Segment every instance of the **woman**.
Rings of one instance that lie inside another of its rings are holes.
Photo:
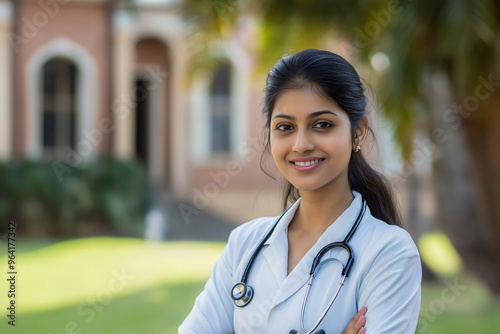
[[[179,329],[179,333],[219,334],[236,333],[334,333],[415,333],[420,305],[421,266],[418,251],[408,233],[400,227],[400,220],[389,185],[385,179],[368,165],[363,156],[363,143],[370,130],[365,112],[367,102],[362,84],[354,68],[341,57],[331,52],[309,49],[281,59],[269,73],[266,84],[263,112],[266,118],[267,141],[265,150],[270,150],[276,166],[287,181],[284,203],[294,202],[281,217],[261,217],[238,227],[231,233],[228,243],[213,269],[211,277],[196,301],[193,309]],[[327,250],[315,258],[325,246],[344,241],[350,246],[339,246]],[[349,267],[349,247],[354,258],[349,272],[343,269]]]

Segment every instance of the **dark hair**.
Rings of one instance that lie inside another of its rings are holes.
[[[360,120],[366,115],[367,99],[364,93],[365,89],[355,69],[342,57],[332,52],[313,49],[308,49],[292,55],[284,57],[278,61],[269,73],[267,77],[262,111],[266,118],[265,130],[266,134],[264,153],[270,153],[270,131],[271,115],[277,98],[287,89],[310,88],[328,99],[333,101],[348,114],[351,125],[352,141],[356,139],[356,126],[360,125]],[[348,180],[350,188],[360,193],[366,201],[373,216],[389,224],[401,226],[401,219],[393,197],[391,186],[386,178],[370,166],[362,155],[362,150],[351,155],[348,167]],[[283,196],[283,211],[287,206],[289,201],[295,201],[300,197],[299,190],[286,180]],[[261,169],[265,172],[262,166],[263,156],[261,156]],[[369,128],[370,134],[374,132]]]

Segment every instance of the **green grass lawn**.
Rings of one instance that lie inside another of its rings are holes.
[[[500,333],[500,301],[493,298],[484,287],[476,280],[467,275],[464,274],[447,278],[442,278],[433,283],[424,283],[422,287],[422,299],[419,326],[416,333],[434,334],[461,333]]]
[[[133,294],[115,298],[108,304],[101,306],[102,311],[96,310],[89,305],[79,315],[77,306],[73,306],[37,312],[19,316],[19,325],[14,332],[19,333],[51,333],[55,334],[65,333],[66,326],[72,326],[68,333],[76,333],[81,329],[80,333],[106,334],[177,333],[177,328],[192,307],[192,303],[197,295],[203,288],[204,282],[182,284],[182,283],[158,285]]]
[[[0,333],[53,334],[101,334],[176,333],[179,325],[192,307],[195,298],[201,290],[210,273],[211,266],[222,250],[223,243],[168,242],[157,244],[149,244],[142,240],[121,238],[87,238],[64,241],[56,240],[39,241],[27,240],[20,242],[17,252],[18,277],[17,286],[18,294],[16,299],[17,311],[16,328],[8,326],[4,313],[0,325]],[[426,334],[500,332],[500,302],[493,300],[479,283],[466,275],[461,275],[456,278],[452,277],[423,285],[420,324],[417,332]],[[6,293],[8,287],[3,279],[0,283],[0,301],[3,309],[7,302]],[[5,255],[0,257],[0,263],[6,263]]]
[[[194,299],[202,289],[214,262],[222,250],[224,245],[220,243],[180,242],[158,243],[151,244],[139,239],[114,238],[84,238],[48,244],[42,241],[27,245],[20,244],[17,250],[16,262],[18,274],[16,303],[17,307],[16,328],[9,327],[3,311],[0,333],[10,332],[32,334],[89,333],[123,334],[128,333],[176,333],[177,328],[192,306]],[[8,305],[6,293],[0,293],[0,305]],[[8,291],[6,280],[0,280],[0,291]],[[0,263],[7,263],[6,255],[0,257]]]

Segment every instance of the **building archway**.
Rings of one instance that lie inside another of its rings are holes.
[[[75,118],[75,148],[84,160],[97,156],[98,148],[94,145],[77,145],[85,141],[84,130],[95,129],[99,97],[99,83],[97,79],[97,65],[86,49],[71,40],[64,38],[58,38],[46,44],[33,54],[27,63],[25,77],[27,97],[27,107],[26,130],[27,138],[26,155],[30,158],[37,159],[42,158],[44,150],[43,108],[44,90],[44,67],[51,59],[63,59],[74,64],[78,74],[75,80],[74,106]],[[78,146],[82,146],[82,151]]]

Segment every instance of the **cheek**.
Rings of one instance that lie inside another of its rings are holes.
[[[341,133],[337,132],[331,136],[323,138],[321,141],[321,147],[324,151],[328,152],[334,157],[338,159],[342,159],[343,157],[347,157],[347,160],[350,156],[350,152],[352,149],[352,144],[349,131],[344,131]]]
[[[289,148],[287,142],[287,141],[282,138],[273,138],[271,135],[270,142],[270,148],[271,154],[276,165],[280,166],[279,165],[284,163],[286,157],[289,152]]]
[[[270,149],[274,160],[277,160],[282,153],[283,149],[281,144],[280,146],[280,142],[275,139],[274,140],[272,136],[270,139]]]

